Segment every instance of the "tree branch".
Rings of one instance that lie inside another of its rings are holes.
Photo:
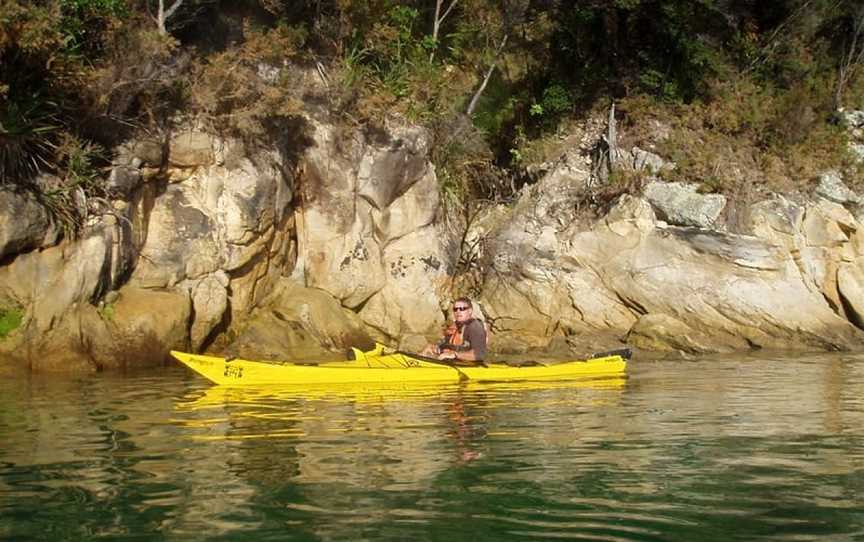
[[[497,48],[492,62],[480,86],[470,101],[466,114],[470,117],[475,109],[480,98],[493,74],[497,64],[498,59],[505,46],[509,36],[509,34],[505,34],[501,42]]]
[[[432,62],[434,58],[437,47],[438,37],[440,30],[440,28],[444,21],[458,2],[458,0],[453,0],[441,16],[439,16],[443,1],[444,0],[436,0],[436,5],[433,26],[433,32],[432,37],[433,41],[436,45],[436,49],[433,49],[430,53],[429,61]]]
[[[842,105],[843,96],[846,87],[853,78],[857,70],[864,62],[864,7],[861,7],[855,17],[851,42],[847,51],[840,63],[838,71],[838,77],[834,100],[835,102],[835,109],[839,109]]]

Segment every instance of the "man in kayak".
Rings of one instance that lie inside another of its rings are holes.
[[[457,362],[467,362],[471,364],[480,364],[485,359],[487,342],[487,336],[485,327],[482,321],[473,318],[473,304],[468,298],[460,297],[453,302],[452,308],[455,325],[447,329],[441,341],[437,344],[427,346],[422,355],[439,358],[441,360],[453,360]]]

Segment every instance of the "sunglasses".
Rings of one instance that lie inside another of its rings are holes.
[[[470,309],[470,307],[464,306],[460,306],[458,307],[453,307],[453,311],[455,312],[459,312],[466,311]]]

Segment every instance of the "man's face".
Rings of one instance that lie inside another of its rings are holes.
[[[454,320],[458,323],[467,321],[471,319],[472,309],[466,302],[455,302],[452,308],[453,310]]]

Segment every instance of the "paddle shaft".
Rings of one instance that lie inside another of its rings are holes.
[[[454,369],[459,375],[461,380],[469,380],[469,377],[454,364],[448,363],[444,360],[439,360],[434,358],[430,358],[400,351],[395,352],[400,355],[428,363],[439,365]]]

